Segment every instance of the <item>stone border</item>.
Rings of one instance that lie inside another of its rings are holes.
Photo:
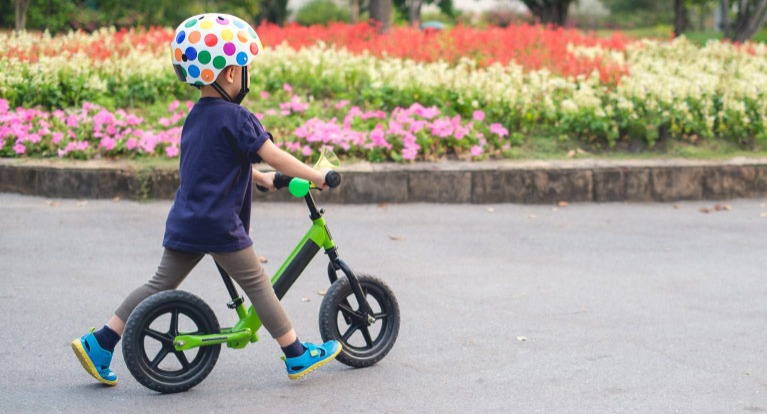
[[[339,189],[322,193],[319,197],[327,203],[517,203],[548,204],[560,202],[667,202],[683,200],[712,200],[767,197],[767,159],[738,158],[726,161],[653,160],[639,161],[635,160],[617,161],[594,160],[503,162],[460,162],[401,164],[355,164],[342,169],[343,183]],[[177,170],[169,168],[142,169],[128,162],[0,159],[0,191],[58,198],[172,199],[178,184]],[[255,194],[254,199],[266,201],[288,201],[291,196],[286,192]]]

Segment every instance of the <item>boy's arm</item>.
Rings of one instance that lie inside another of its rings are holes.
[[[258,154],[262,160],[278,171],[286,175],[306,179],[311,181],[319,188],[326,188],[325,177],[327,169],[317,171],[303,163],[290,154],[277,147],[271,140],[267,140],[258,151]]]

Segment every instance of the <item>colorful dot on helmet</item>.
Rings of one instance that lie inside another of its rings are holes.
[[[176,48],[174,52],[174,55],[175,61],[179,62],[183,61],[182,60],[183,53],[180,48]]]
[[[221,36],[224,41],[230,41],[232,40],[234,36],[231,30],[227,29],[223,29],[221,32]]]
[[[194,31],[189,34],[188,39],[191,44],[196,44],[201,39],[201,35],[199,31]]]
[[[186,36],[185,32],[183,31],[181,31],[177,34],[176,39],[176,43],[180,43],[179,44],[183,42]]]
[[[248,60],[248,54],[244,52],[239,52],[237,55],[236,60],[239,65],[244,66],[247,64]]]
[[[192,61],[196,59],[198,54],[196,49],[190,46],[185,50],[185,54],[188,60]]]
[[[243,30],[239,30],[241,31],[238,31],[237,36],[238,40],[243,43],[247,43],[249,39],[248,40],[248,35],[247,31]]]
[[[198,20],[195,18],[193,18],[189,20],[185,23],[185,27],[187,28],[190,28],[196,25]]]
[[[200,28],[206,30],[212,28],[214,24],[212,21],[208,20],[203,20],[200,24]]]
[[[226,55],[231,56],[236,52],[236,47],[233,43],[229,42],[224,45],[223,50]]]
[[[214,73],[212,70],[208,69],[204,69],[201,73],[201,79],[205,82],[210,82],[214,81]]]
[[[196,78],[200,76],[200,69],[195,65],[190,65],[188,68],[188,73],[190,77]]]
[[[244,22],[238,19],[234,19],[233,22],[236,27],[241,29],[246,27],[244,26],[246,26]]]
[[[197,58],[200,63],[203,64],[207,65],[211,60],[211,55],[207,50],[203,50],[198,54]]]
[[[255,42],[251,42],[250,47],[251,54],[256,55],[259,53],[259,47],[257,43]]]
[[[213,64],[214,68],[218,69],[222,69],[227,66],[226,65],[226,60],[227,59],[222,56],[218,56],[213,59]]]
[[[209,47],[214,47],[218,42],[218,37],[214,34],[211,33],[206,35],[204,40],[205,44]]]
[[[251,36],[255,39],[259,38],[258,37],[255,31],[250,27],[249,26],[248,30]]]
[[[228,25],[229,23],[229,21],[227,19],[220,16],[218,16],[216,20],[217,22],[218,23],[222,25]]]

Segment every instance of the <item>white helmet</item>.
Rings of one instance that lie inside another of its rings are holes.
[[[240,18],[225,14],[203,14],[189,18],[176,29],[174,38],[171,44],[171,55],[174,68],[179,80],[197,86],[208,85],[219,86],[214,83],[221,71],[226,67],[235,65],[245,67],[260,53],[263,47],[257,34],[251,26]],[[243,70],[243,89],[247,89],[247,70]],[[225,98],[232,100],[224,93]]]

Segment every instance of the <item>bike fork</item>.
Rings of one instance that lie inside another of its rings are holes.
[[[353,292],[368,325],[372,325],[375,321],[372,310],[368,302],[357,277],[348,265],[338,256],[336,247],[327,252],[330,259],[328,267],[328,274],[331,284],[338,279],[337,271],[340,269],[349,281]],[[351,324],[351,319],[349,315],[344,315],[346,322]],[[344,304],[351,307],[348,301],[344,300]]]

